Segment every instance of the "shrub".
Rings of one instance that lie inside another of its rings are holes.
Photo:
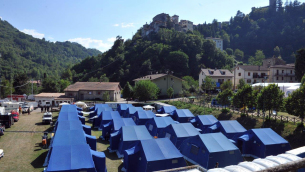
[[[229,113],[231,111],[228,109],[222,109],[221,112],[224,113]]]

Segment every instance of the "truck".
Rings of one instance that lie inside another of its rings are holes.
[[[50,112],[46,112],[45,114],[44,112],[42,119],[43,117],[42,122],[45,123],[51,123],[52,121],[52,113]]]
[[[14,120],[12,114],[11,113],[7,113],[3,115],[0,115],[0,123],[4,124],[6,128],[10,128],[12,124],[13,125],[14,124]]]
[[[19,120],[19,113],[16,111],[12,111],[11,113],[15,123],[16,122]]]
[[[41,107],[51,107],[51,102],[49,101],[44,101],[42,102],[38,102],[38,106]]]

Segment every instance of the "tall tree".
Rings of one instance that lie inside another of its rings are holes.
[[[301,121],[302,125],[304,120],[305,114],[305,85],[302,85],[300,88],[294,91],[288,96],[285,106],[286,109],[289,114],[296,116],[300,118],[301,118],[302,122]]]
[[[228,89],[232,90],[232,88],[233,86],[231,81],[225,81],[225,82],[221,84],[220,88],[222,89],[220,90],[224,90]]]
[[[212,79],[211,77],[207,76],[202,83],[201,88],[201,89],[204,93],[204,97],[208,91],[208,96],[203,98],[206,100],[204,101],[210,102],[212,98],[211,95],[211,90],[215,89],[216,85],[216,84]]]
[[[224,90],[220,93],[217,95],[217,103],[218,103],[223,106],[225,106],[225,108],[231,103],[231,99],[233,95],[233,93],[231,89],[226,89]]]
[[[298,50],[296,55],[295,66],[295,71],[296,77],[298,81],[302,81],[301,80],[305,73],[305,48]]]
[[[250,56],[250,58],[248,60],[249,64],[254,65],[261,66],[264,59],[265,59],[265,55],[264,55],[263,51],[259,50],[257,50],[255,54],[255,57]]]
[[[271,115],[271,111],[274,110],[278,111],[281,107],[283,103],[283,99],[284,93],[279,89],[277,85],[273,84],[271,84],[266,87],[262,88],[264,89],[259,93],[257,102],[258,106],[258,108],[263,110],[264,111],[269,111],[269,119]]]
[[[171,99],[172,95],[173,95],[174,91],[172,87],[170,87],[167,89],[167,93],[170,99]]]
[[[250,106],[252,104],[253,100],[252,92],[253,92],[252,86],[251,86],[247,84],[242,87],[238,89],[237,93],[235,94],[233,98],[233,102],[234,106],[239,108],[243,107],[244,109],[244,111],[246,111],[246,107]]]
[[[30,90],[30,85],[28,83],[29,79],[27,74],[25,73],[18,73],[16,76],[15,74],[14,81],[13,85],[15,89],[15,92],[13,93],[21,95],[24,94],[29,94]]]
[[[241,79],[240,78],[239,83],[237,87],[239,89],[241,89],[246,85],[248,84],[243,80],[245,79]]]
[[[137,82],[134,88],[134,96],[140,100],[140,101],[144,101],[146,102],[148,100],[155,99],[157,98],[157,94],[159,89],[156,84],[148,80],[142,80]]]
[[[131,85],[130,86],[129,82],[127,82],[124,87],[123,90],[123,99],[124,97],[127,101],[127,103],[129,99],[130,100],[133,96],[134,92],[133,94],[133,89]]]

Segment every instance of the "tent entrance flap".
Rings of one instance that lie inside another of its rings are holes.
[[[248,141],[252,138],[251,137],[249,134],[245,134],[243,135],[238,138],[239,140]]]

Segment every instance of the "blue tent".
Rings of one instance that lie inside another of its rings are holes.
[[[217,123],[219,121],[213,116],[215,115],[199,115],[197,116],[193,119],[190,121],[193,125],[193,126],[202,130],[202,133],[206,133],[206,130],[211,126]]]
[[[141,140],[153,139],[144,125],[139,125],[141,126],[122,126],[122,127],[118,132],[114,133],[111,134],[110,141],[110,149],[112,150],[116,150],[117,148],[117,153],[118,157],[122,157],[125,150],[130,148],[134,146]]]
[[[89,114],[89,118],[91,118],[95,116],[99,116],[102,112],[107,111],[113,111],[112,108],[107,105],[108,106],[103,107],[105,106],[99,106],[94,110],[95,111]]]
[[[174,106],[164,106],[162,107],[158,110],[157,111],[158,113],[162,113],[162,114],[166,113],[169,114],[175,110],[178,109]]]
[[[109,137],[111,132],[111,126],[113,119],[116,119],[121,118],[120,113],[119,115],[118,111],[106,111],[104,112],[103,113],[103,114],[101,122],[99,128],[100,129],[102,130],[102,138],[104,138],[104,139]]]
[[[142,111],[138,111],[133,115],[131,117],[135,122],[138,125],[145,125],[146,122],[151,119],[155,117],[156,116],[152,111],[148,111],[140,110]]]
[[[143,108],[141,107],[128,107],[126,111],[124,111],[124,113],[122,115],[123,118],[128,118],[132,116],[138,111],[143,111]]]
[[[120,130],[122,126],[136,126],[136,125],[132,118],[123,118],[119,117],[121,118],[115,118],[111,121],[108,123],[104,125],[102,126],[104,126],[101,138],[105,138],[109,137],[111,133],[114,133]]]
[[[237,138],[244,134],[247,130],[238,122],[235,120],[227,120],[225,121],[220,121],[213,125],[214,126],[209,127],[208,133],[218,132],[222,132],[228,139],[231,139],[235,141],[237,140]]]
[[[91,150],[90,149],[95,166],[97,172],[107,172],[106,165],[106,161],[105,154],[103,152],[99,152]]]
[[[159,134],[159,138],[164,138],[166,137],[170,139],[175,146],[179,149],[180,146],[185,139],[195,136],[201,133],[191,124],[189,123],[181,123],[179,124],[171,124],[164,128]]]
[[[177,121],[181,123],[187,123],[194,118],[194,115],[188,110],[190,109],[177,109],[175,110],[171,113],[172,117],[175,121]]]
[[[79,121],[71,120],[73,121],[61,121],[56,123],[54,131],[67,130],[83,130],[86,134],[91,135],[91,127],[86,125],[81,125],[83,124]]]
[[[146,122],[146,124],[145,125],[148,130],[152,136],[158,136],[158,135],[162,130],[163,129],[169,125],[171,124],[175,124],[176,123],[172,118],[168,116],[169,117],[155,117]]]
[[[243,135],[239,137],[237,141],[237,145],[240,149],[242,153],[242,154],[254,157],[265,158],[266,156],[273,155],[277,155],[285,152],[291,149],[291,148],[288,142],[270,128],[262,128],[258,129],[253,129],[249,130]]]
[[[60,112],[77,112],[78,114],[77,106],[75,105],[63,105],[61,108]]]
[[[207,169],[214,168],[216,163],[218,162],[220,167],[224,167],[230,165],[235,165],[243,161],[240,151],[234,144],[221,133],[213,133],[209,134],[202,134],[186,139],[181,145],[179,149],[182,154],[184,155],[185,159],[189,161],[194,164],[198,164],[203,167]]]
[[[137,172],[152,171],[156,171],[184,167],[187,165],[182,155],[176,147],[171,143],[169,139],[165,138],[161,138],[159,139],[155,139],[143,140],[141,141],[131,149],[125,150],[124,155],[124,167],[127,172]]]
[[[101,108],[100,108],[97,110],[97,114],[99,114],[90,119],[93,119],[92,122],[94,128],[98,128],[100,126],[102,119],[103,113],[105,112],[109,112],[113,111],[112,108],[108,107],[103,107]]]
[[[125,112],[129,107],[133,107],[133,105],[131,104],[118,104],[117,110],[120,114],[122,117]]]

